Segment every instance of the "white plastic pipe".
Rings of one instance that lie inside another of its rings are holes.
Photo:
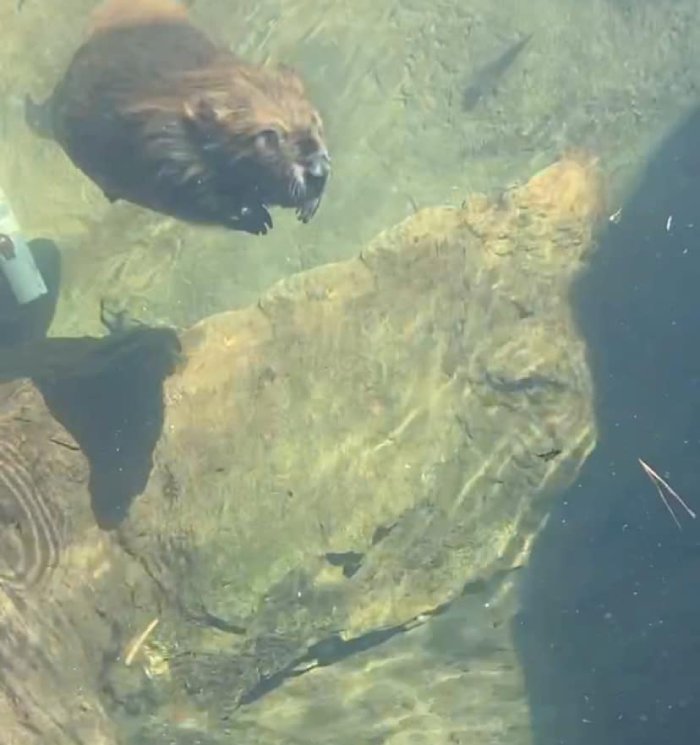
[[[0,187],[0,269],[4,274],[17,301],[21,305],[28,303],[47,293],[47,288],[24,238],[20,231],[19,225],[3,190]]]

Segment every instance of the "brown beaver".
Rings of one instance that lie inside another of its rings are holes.
[[[27,120],[36,131],[57,140],[74,164],[101,187],[109,201],[122,199],[186,221],[263,234],[272,226],[268,206],[294,207],[301,222],[308,222],[317,211],[330,171],[330,160],[324,139],[321,117],[308,98],[299,75],[285,68],[272,69],[248,64],[214,42],[188,20],[185,9],[174,0],[108,0],[93,14],[91,34],[74,56],[65,75],[47,101],[40,106],[27,99]]]

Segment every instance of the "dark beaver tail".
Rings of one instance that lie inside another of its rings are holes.
[[[30,129],[38,136],[47,139],[53,139],[53,130],[51,112],[51,97],[40,103],[36,103],[30,95],[25,95],[24,107],[25,121]]]

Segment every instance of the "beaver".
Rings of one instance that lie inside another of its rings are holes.
[[[53,138],[77,167],[100,187],[109,201],[124,200],[187,222],[220,226],[263,235],[273,226],[268,207],[294,208],[300,221],[307,223],[316,213],[330,173],[330,158],[325,142],[321,116],[310,101],[300,76],[288,67],[269,68],[248,63],[214,41],[190,20],[184,7],[174,0],[106,0],[93,14],[89,36],[72,58],[66,73],[47,100],[38,105],[27,96],[25,117],[36,133]]]

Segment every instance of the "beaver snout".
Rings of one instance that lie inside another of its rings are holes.
[[[320,149],[307,157],[299,164],[301,170],[297,193],[301,199],[297,207],[298,218],[303,222],[308,222],[317,211],[331,171],[331,159],[326,149]]]
[[[329,154],[325,149],[321,149],[312,155],[305,163],[305,170],[307,177],[320,180],[325,182],[329,175],[331,170],[331,160]]]
[[[307,199],[318,199],[322,194],[331,171],[331,159],[326,149],[320,149],[308,156],[302,163],[303,173],[304,191]]]

